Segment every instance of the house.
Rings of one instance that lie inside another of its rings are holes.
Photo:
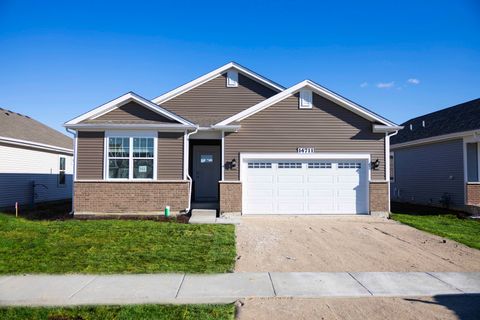
[[[72,198],[73,150],[73,140],[67,136],[27,116],[8,110],[0,108],[0,208],[14,208],[16,202],[23,205],[57,200],[68,199]]]
[[[480,206],[479,154],[480,130],[480,98],[409,120],[402,124],[404,129],[391,139],[391,191],[392,201],[405,202],[436,206],[443,206],[465,210],[474,209],[469,206]]]
[[[65,127],[75,131],[75,156],[74,209],[76,213],[109,212],[115,213],[134,212],[159,212],[169,205],[173,211],[188,211],[192,208],[212,206],[223,213],[232,212],[247,214],[383,214],[389,211],[389,135],[402,128],[373,112],[309,80],[303,81],[291,87],[286,88],[234,62],[227,64],[150,101],[132,92],[123,95],[65,123]]]

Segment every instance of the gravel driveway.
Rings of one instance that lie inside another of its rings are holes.
[[[258,271],[284,272],[297,271],[303,272],[314,271],[336,272],[341,271],[356,271],[360,272],[379,271],[406,272],[411,271],[480,271],[480,250],[472,249],[456,242],[426,233],[394,221],[366,216],[330,217],[307,216],[273,217],[262,216],[248,217],[243,216],[241,224],[237,228],[237,259],[235,271],[253,272]]]

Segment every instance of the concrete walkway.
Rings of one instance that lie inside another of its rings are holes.
[[[175,274],[127,275],[40,275],[6,276],[0,277],[0,305],[69,305],[92,304],[114,304],[173,303],[177,304],[190,303],[229,303],[239,299],[251,297],[299,297],[304,298],[337,297],[407,296],[430,296],[450,294],[480,293],[480,272],[461,273],[413,272],[404,273],[378,272],[298,273],[236,273],[205,275]]]

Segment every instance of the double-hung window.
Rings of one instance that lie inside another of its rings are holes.
[[[60,156],[59,159],[59,169],[58,182],[58,186],[65,186],[66,182],[66,157]]]
[[[152,136],[145,136],[111,135],[107,137],[107,168],[108,179],[126,179],[130,180],[139,179],[155,179],[155,138]]]

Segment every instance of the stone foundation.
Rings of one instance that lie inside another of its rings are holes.
[[[467,183],[466,186],[466,205],[473,206],[480,206],[480,183]]]
[[[104,181],[96,182],[78,181],[74,183],[74,213],[88,212],[93,213],[115,213],[156,212],[163,212],[166,205],[170,206],[172,213],[181,211],[186,209],[188,205],[188,201],[189,185],[187,181],[169,182],[153,181],[155,182],[118,182]]]
[[[372,216],[389,217],[389,201],[388,186],[388,182],[369,182],[369,201],[370,213]]]
[[[220,192],[220,213],[240,213],[242,210],[242,184],[239,182],[229,182],[223,181],[219,182]]]

